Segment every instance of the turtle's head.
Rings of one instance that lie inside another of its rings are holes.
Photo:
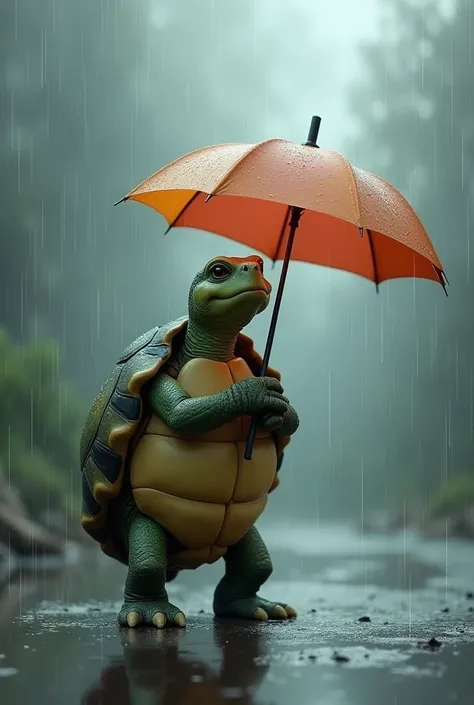
[[[190,288],[189,297],[189,316],[190,320],[210,330],[237,332],[247,325],[256,315],[266,309],[270,300],[271,284],[263,277],[263,260],[257,254],[242,258],[221,256],[213,258],[196,276]]]

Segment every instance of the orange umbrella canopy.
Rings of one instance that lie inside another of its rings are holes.
[[[442,265],[420,220],[406,199],[391,185],[375,175],[355,167],[340,153],[319,148],[316,142],[321,118],[315,116],[312,120],[307,142],[303,146],[278,138],[254,144],[223,144],[202,148],[186,155],[167,165],[134,188],[123,200],[134,200],[152,207],[165,217],[170,227],[188,227],[214,232],[255,249],[275,261],[282,258],[283,263],[260,374],[266,374],[278,317],[289,260],[307,262],[352,272],[375,282],[377,289],[380,282],[401,277],[417,277],[438,281],[446,291]],[[251,424],[244,457],[250,460],[257,427],[255,418]]]
[[[444,286],[443,267],[422,223],[406,199],[389,183],[373,174],[355,167],[340,153],[307,145],[300,145],[281,139],[271,139],[255,144],[223,144],[202,148],[183,156],[159,170],[136,187],[123,200],[135,200],[153,208],[165,217],[170,227],[188,227],[214,232],[255,249],[274,260],[283,259],[290,230],[290,206],[303,209],[292,248],[291,259],[349,271],[378,283],[403,276],[436,280]]]

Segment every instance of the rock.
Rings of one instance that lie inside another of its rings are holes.
[[[0,462],[0,505],[4,504],[11,507],[21,514],[27,515],[27,510],[20,497],[20,494],[17,489],[12,486],[8,481],[4,471]]]
[[[349,657],[346,656],[337,652],[334,652],[331,658],[336,662],[341,663],[346,663],[350,661]]]
[[[371,618],[367,616],[363,616],[359,618],[358,617],[358,622],[363,623],[369,623],[371,622]]]
[[[31,519],[18,493],[9,483],[1,466],[0,467],[0,545],[8,546],[10,552],[16,553],[21,557],[48,555],[62,555],[65,550],[65,542]]]
[[[15,508],[4,504],[0,504],[0,541],[7,545],[20,556],[62,555],[65,551],[65,543],[62,539],[57,538],[43,527],[32,520],[26,515],[21,513]]]
[[[441,648],[442,642],[441,642],[434,637],[432,637],[432,638],[425,642],[421,641],[417,642],[417,646],[422,649],[427,650],[435,651]]]

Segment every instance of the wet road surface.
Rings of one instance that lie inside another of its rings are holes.
[[[95,556],[82,563],[55,571],[37,566],[35,571],[19,573],[0,593],[0,705],[185,705],[233,703],[237,705],[403,705],[472,705],[474,701],[474,550],[472,543],[451,542],[425,543],[413,536],[383,537],[362,537],[342,527],[300,528],[261,529],[274,558],[275,572],[262,595],[290,603],[300,611],[296,622],[258,624],[215,621],[211,613],[212,590],[223,570],[219,564],[181,575],[170,587],[170,599],[187,613],[187,630],[118,630],[114,616],[119,605],[125,569],[112,561]]]

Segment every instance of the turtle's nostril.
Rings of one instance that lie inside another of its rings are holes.
[[[242,267],[242,271],[248,271],[249,269],[249,268],[247,264],[243,264]]]

